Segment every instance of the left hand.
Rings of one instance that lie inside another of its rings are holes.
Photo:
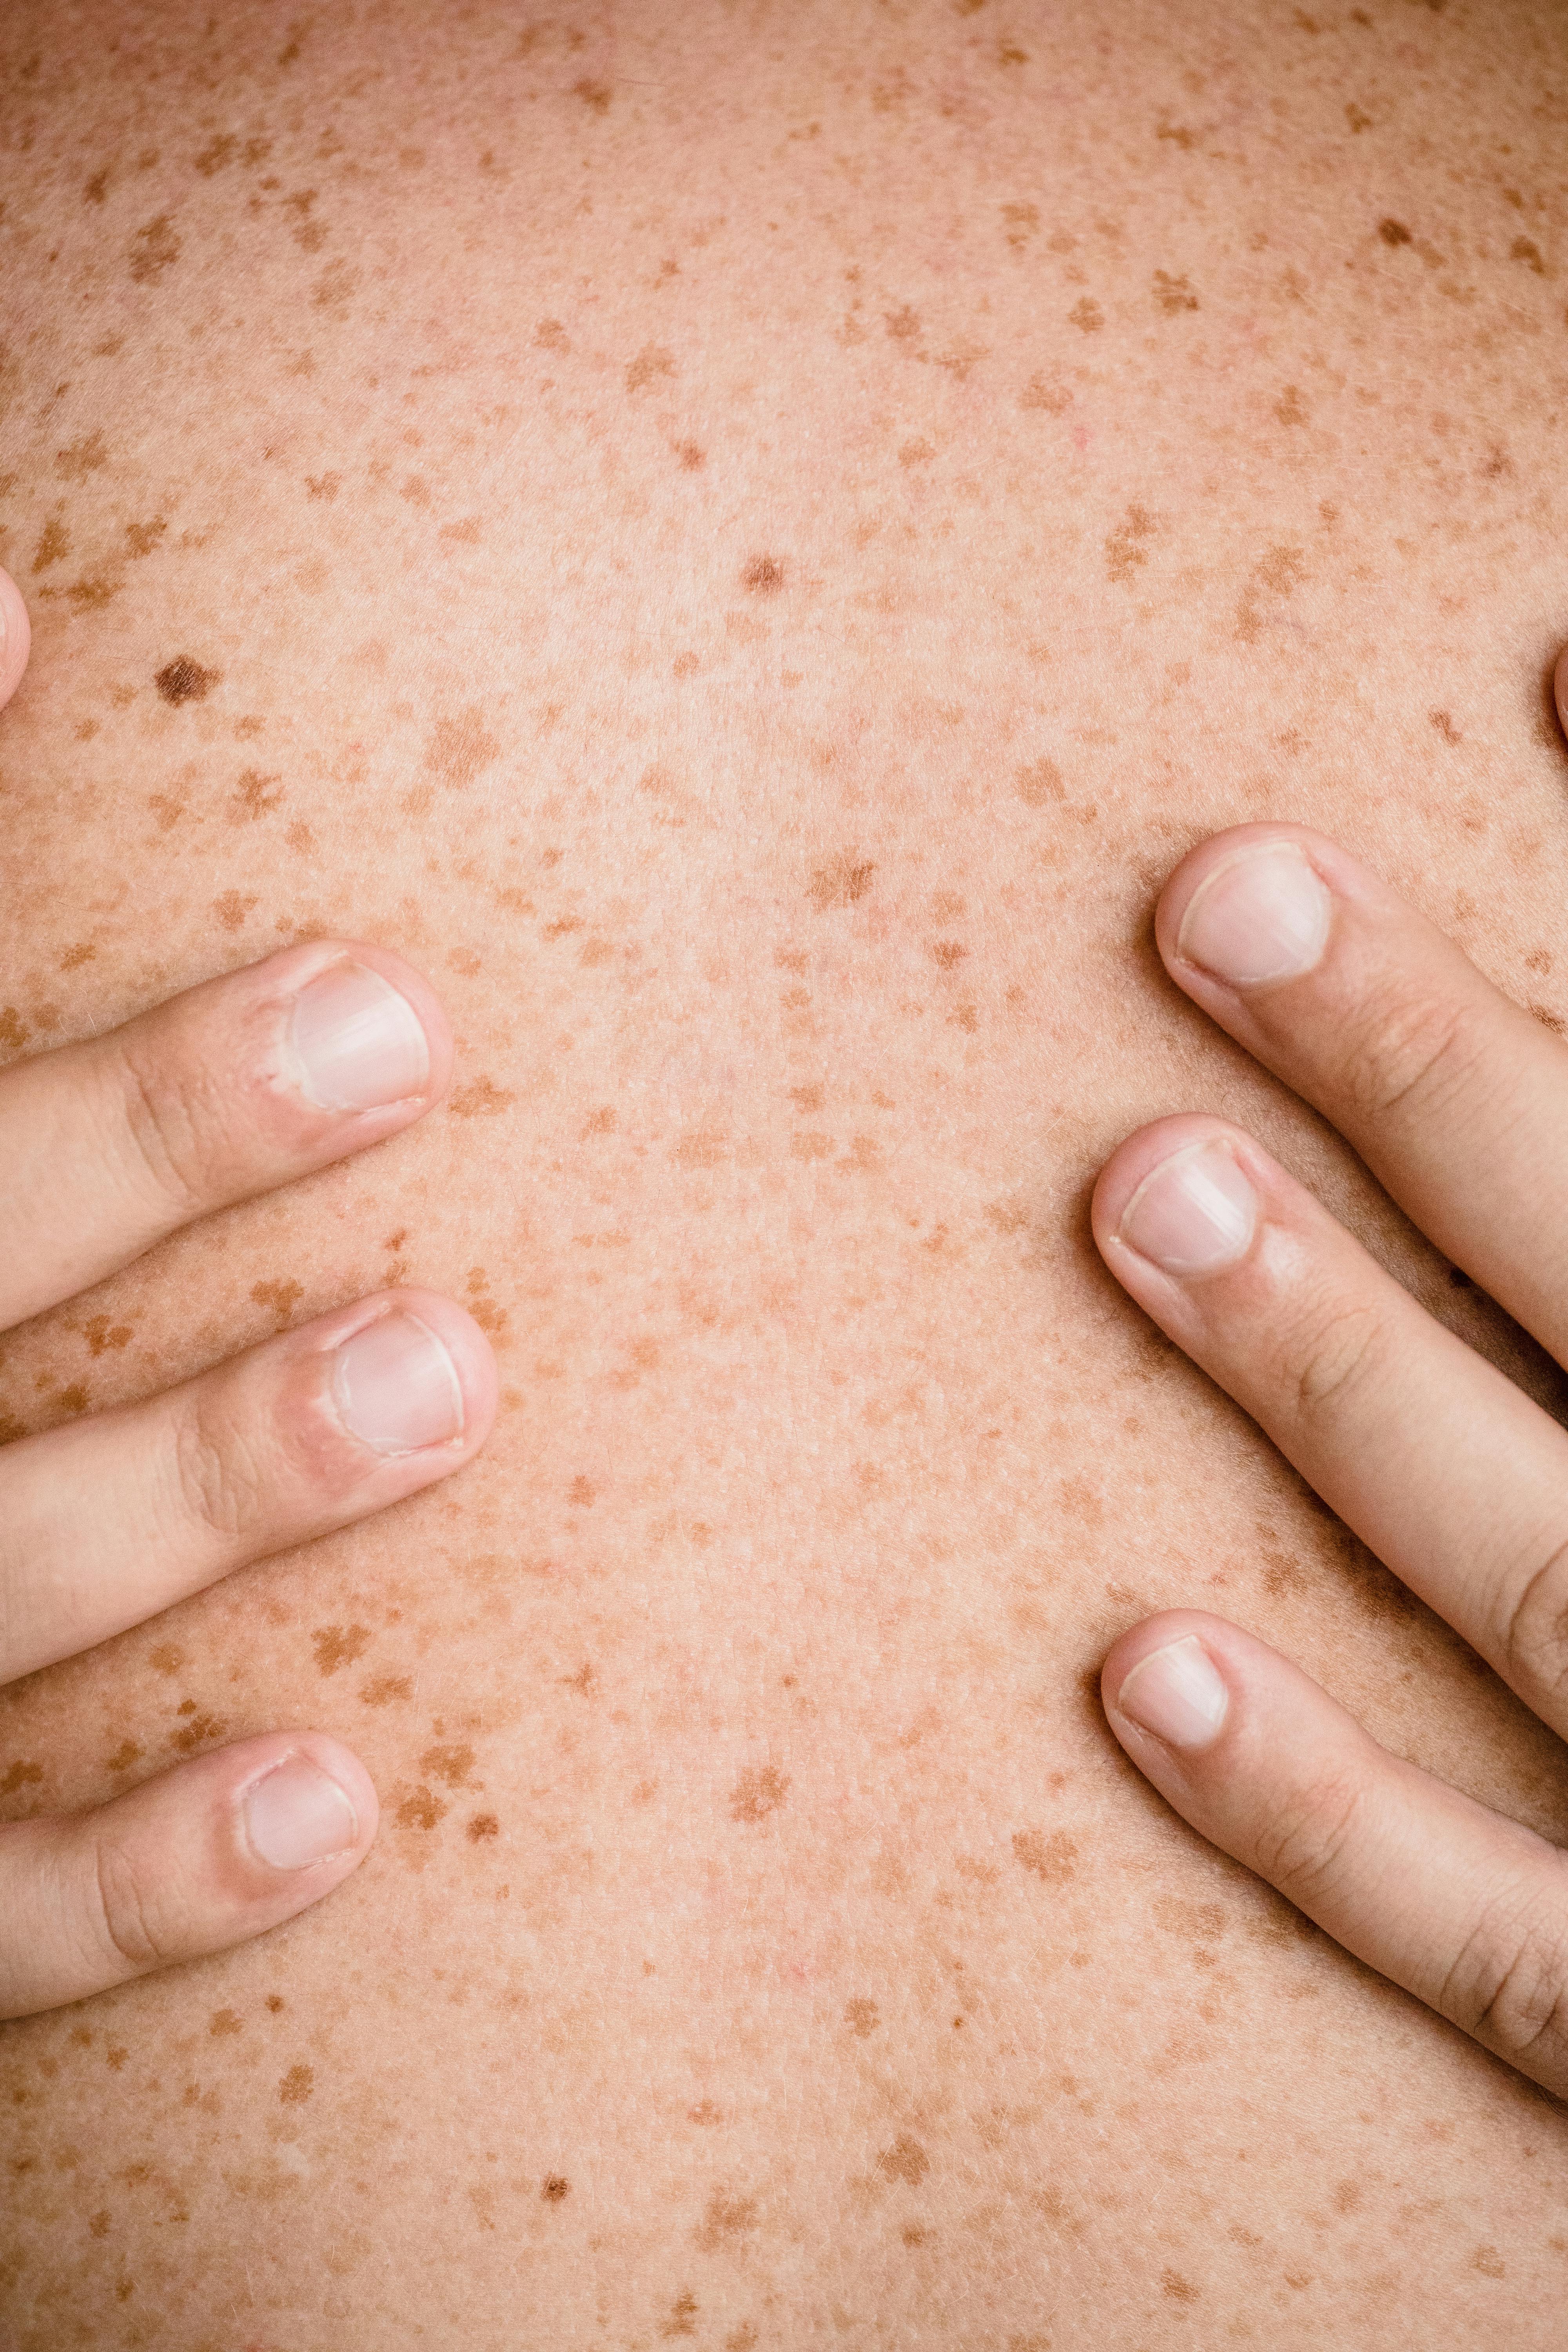
[[[1093,1202],[1094,1236],[1110,1269],[1161,1328],[1249,1412],[1317,1491],[1407,1585],[1452,1623],[1551,1728],[1568,1737],[1568,1432],[1435,1319],[1251,1139],[1218,1118],[1183,1114],[1130,1136],[1101,1172]],[[1156,938],[1170,976],[1234,1037],[1334,1123],[1429,1238],[1568,1366],[1568,1047],[1485,980],[1460,950],[1333,842],[1298,824],[1247,824],[1205,842],[1177,867],[1159,901]],[[1116,1642],[1101,1673],[1108,1720],[1128,1754],[1188,1822],[1274,1885],[1340,1942],[1558,2096],[1568,2096],[1568,1854],[1383,1748],[1320,1686],[1263,1643],[1217,1616],[1177,1609],[1144,1621]],[[1559,706],[1568,701],[1568,656],[1559,669]]]

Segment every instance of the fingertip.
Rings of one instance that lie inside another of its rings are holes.
[[[379,1823],[379,1801],[368,1771],[352,1749],[328,1733],[309,1730],[247,1744],[251,1752],[239,1759],[243,1775],[234,1799],[237,1835],[243,1858],[258,1885],[258,1896],[269,1904],[284,1892],[304,1903],[313,1901],[357,1868],[374,1843]]]
[[[1256,1180],[1258,1174],[1258,1148],[1245,1131],[1214,1115],[1178,1112],[1135,1129],[1119,1144],[1100,1172],[1091,1199],[1090,1222],[1097,1246],[1119,1279],[1125,1278],[1126,1262],[1123,1253],[1132,1246],[1122,1229],[1134,1198],[1156,1171],[1179,1154],[1197,1151],[1209,1145],[1220,1145]]]
[[[1235,1677],[1226,1635],[1235,1630],[1200,1612],[1178,1610],[1159,1612],[1121,1635],[1107,1657],[1101,1671],[1101,1698],[1113,1731],[1136,1757],[1139,1748],[1125,1736],[1129,1726],[1184,1754],[1212,1748],[1232,1718]]]
[[[17,585],[9,574],[0,570],[0,709],[10,699],[26,667],[30,648],[30,622],[27,609]]]
[[[460,1391],[462,1418],[460,1435],[454,1442],[455,1460],[459,1463],[481,1444],[493,1425],[499,1403],[499,1370],[491,1342],[472,1314],[446,1294],[420,1287],[405,1286],[383,1295],[395,1312],[405,1313],[425,1328],[447,1353]]]

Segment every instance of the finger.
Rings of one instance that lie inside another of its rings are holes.
[[[83,1649],[157,1612],[243,1564],[363,1518],[464,1466],[482,1444],[496,1412],[496,1368],[488,1339],[460,1307],[433,1292],[404,1288],[364,1298],[260,1346],[145,1402],[67,1423],[0,1450],[0,1683]]]
[[[1568,1156],[1568,1046],[1489,982],[1455,944],[1329,838],[1295,824],[1247,825],[1205,842],[1177,867],[1160,899],[1155,934],[1171,976],[1230,1034],[1332,1121],[1430,1239],[1568,1364],[1568,1225],[1558,1212],[1559,1173]]]
[[[194,988],[101,1036],[20,1062],[0,1074],[0,1170],[4,1170],[5,1250],[0,1254],[0,1328],[37,1312],[100,1279],[180,1226],[228,1203],[271,1190],[378,1141],[417,1119],[445,1091],[451,1069],[451,1034],[431,986],[396,955],[374,946],[316,940]]]
[[[1250,1413],[1319,1493],[1395,1573],[1463,1634],[1545,1721],[1568,1733],[1568,1434],[1490,1364],[1437,1323],[1282,1168],[1240,1130],[1215,1118],[1180,1116],[1138,1131],[1111,1156],[1096,1187],[1093,1234],[1110,1269],[1161,1327]]]
[[[103,1807],[76,1815],[44,1817],[0,1829],[0,2018],[18,2017],[72,2001],[142,1974],[251,1939],[321,1899],[358,1867],[374,1838],[379,1812],[374,1789],[360,1761],[334,1738],[307,1732],[275,1733],[235,1744],[165,1771]]]
[[[1274,1651],[1227,1622],[1199,1612],[1175,1610],[1143,1622],[1116,1643],[1102,1670],[1102,1693],[1110,1724],[1127,1752],[1180,1814],[1210,1841],[1266,1879],[1346,1948],[1558,2096],[1568,2095],[1568,1858],[1541,1838],[1384,1750],[1314,1682]]]
[[[0,570],[0,709],[11,698],[26,667],[30,647],[30,625],[26,608],[16,584],[5,572]]]

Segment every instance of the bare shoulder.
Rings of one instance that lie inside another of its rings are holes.
[[[0,1052],[33,1052],[313,930],[384,940],[429,971],[452,1012],[461,1058],[447,1110],[374,1154],[197,1230],[0,1349],[5,1433],[113,1404],[389,1277],[464,1297],[500,1351],[498,1434],[459,1485],[243,1579],[0,1697],[0,1790],[10,1811],[88,1801],[202,1746],[292,1721],[349,1738],[381,1790],[382,1843],[340,1895],[258,1945],[0,2035],[8,2341],[340,2347],[708,2344],[743,2352],[921,2342],[965,2352],[1237,2341],[1547,2345],[1566,2266],[1557,2111],[1342,1955],[1163,1811],[1103,1731],[1091,1680],[1110,1640],[1149,1608],[1215,1598],[1344,1695],[1387,1743],[1561,1835],[1554,1750],[1109,1285],[1088,1238],[1092,1175],[1129,1127],[1187,1104],[1246,1117],[1447,1318],[1543,1395],[1549,1370],[1392,1214],[1352,1158],[1172,998],[1146,934],[1153,889],[1200,832],[1254,815],[1300,815],[1352,843],[1553,1026],[1565,1021],[1563,748],[1543,689],[1566,619],[1545,437],[1568,390],[1560,26],[1547,5],[1214,8],[1001,6],[506,10],[49,7],[17,0],[0,32],[9,122],[0,352],[0,551],[33,611],[33,669],[0,727],[0,844],[13,882],[0,957]]]

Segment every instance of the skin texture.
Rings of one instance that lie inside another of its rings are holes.
[[[1193,1834],[1113,1744],[1097,1695],[1106,1647],[1152,1610],[1212,1606],[1293,1658],[1389,1748],[1547,1837],[1568,1833],[1555,1738],[1319,1504],[1260,1433],[1115,1286],[1089,1226],[1093,1178],[1129,1129],[1178,1109],[1243,1125],[1441,1319],[1561,1419],[1562,1376],[1401,1217],[1337,1136],[1170,985],[1150,911],[1178,857],[1222,825],[1290,815],[1349,845],[1549,1026],[1563,1021],[1563,750],[1547,693],[1561,624],[1561,516],[1536,453],[1565,394],[1560,20],[1547,8],[1077,9],[1050,23],[985,8],[498,11],[9,10],[0,549],[34,609],[34,659],[0,733],[6,858],[21,878],[0,998],[11,1051],[88,1034],[285,940],[379,941],[432,974],[458,1045],[447,1107],[368,1156],[216,1217],[4,1344],[0,1403],[23,1431],[152,1393],[278,1328],[404,1281],[467,1301],[498,1353],[496,1435],[456,1484],[232,1580],[5,1694],[0,1780],[13,1818],[100,1800],[195,1743],[310,1722],[353,1746],[382,1798],[377,1845],[330,1902],[247,1948],[3,2031],[4,2323],[18,2346],[629,2347],[1370,2346],[1551,2344],[1568,2260],[1562,2111]]]

